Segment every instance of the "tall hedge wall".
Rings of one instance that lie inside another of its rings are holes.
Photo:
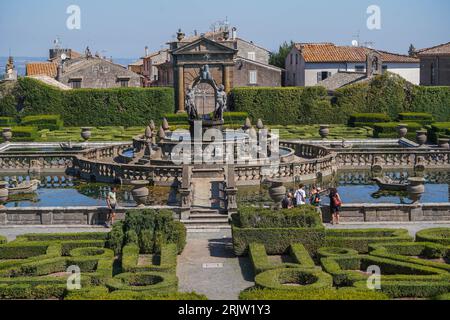
[[[436,121],[450,121],[450,87],[425,87],[415,86],[397,75],[388,72],[369,81],[347,86],[336,90],[330,97],[324,87],[253,88],[234,88],[231,94],[232,108],[236,111],[247,111],[253,119],[262,118],[266,123],[277,124],[343,124],[347,122],[351,114],[358,113],[386,113],[393,119],[397,118],[398,114],[404,112],[423,112],[430,113],[434,116]]]
[[[146,125],[150,119],[158,120],[163,118],[164,114],[174,112],[174,94],[172,88],[128,88],[106,89],[86,89],[63,91],[45,84],[37,80],[28,78],[20,78],[14,90],[0,99],[0,115],[9,116],[20,116],[44,114],[60,114],[66,126],[105,126],[112,125],[131,126]]]
[[[334,116],[332,110],[332,105],[325,88],[321,87],[297,87],[279,88],[247,87],[245,88],[234,88],[231,93],[232,108],[236,111],[241,112],[246,112],[255,120],[261,118],[265,123],[285,125],[288,124],[306,124],[322,122],[329,123],[333,121]]]

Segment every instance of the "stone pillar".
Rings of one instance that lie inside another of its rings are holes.
[[[229,93],[231,89],[231,85],[230,70],[230,66],[224,65],[223,66],[223,84],[227,93]]]
[[[184,113],[185,111],[185,93],[184,74],[184,66],[178,66],[177,81],[178,87],[177,85],[178,97],[178,108],[177,112],[180,113]]]

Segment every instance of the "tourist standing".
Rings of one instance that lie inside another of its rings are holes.
[[[292,193],[288,193],[282,201],[282,208],[285,209],[292,209],[294,207],[293,204],[293,197]]]
[[[298,207],[306,204],[306,192],[304,189],[305,186],[302,184],[300,184],[298,189],[295,193],[294,196],[296,200],[296,201],[295,205]]]
[[[330,196],[329,194],[330,200],[330,208],[332,216],[332,224],[339,224],[341,208],[342,206],[342,201],[340,196],[336,188],[332,188],[331,190],[330,188]]]
[[[310,204],[315,207],[320,207],[321,202],[321,198],[320,194],[322,189],[314,187],[311,192],[310,200]]]
[[[108,208],[109,208],[109,212],[105,226],[107,227],[111,227],[114,223],[115,218],[116,216],[117,198],[117,188],[113,187],[110,192],[109,192],[106,200]]]

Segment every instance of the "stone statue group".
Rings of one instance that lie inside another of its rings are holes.
[[[206,65],[201,69],[200,80],[204,82],[206,81],[210,83],[213,87],[215,92],[215,108],[213,120],[223,121],[224,112],[227,106],[227,94],[223,85],[217,86],[213,80],[209,71],[209,67]],[[194,87],[187,90],[185,97],[185,108],[188,114],[190,120],[195,120],[199,119],[198,108],[197,110],[196,102],[195,89]]]

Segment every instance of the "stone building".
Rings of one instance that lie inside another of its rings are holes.
[[[344,46],[337,46],[331,43],[297,43],[288,55],[285,62],[285,82],[287,86],[314,86],[326,79],[338,73],[349,74],[349,77],[355,78],[360,74],[364,75],[367,71],[366,66],[367,53],[371,51],[376,51],[381,55],[382,67],[383,72],[388,71],[401,76],[408,81],[414,84],[419,84],[420,72],[419,60],[416,58],[362,47]]]
[[[416,51],[417,56],[420,60],[420,84],[426,86],[450,86],[450,42],[448,43],[439,45],[434,47],[423,49]]]
[[[65,85],[73,89],[86,88],[105,88],[128,87],[140,87],[142,83],[141,76],[123,67],[97,55],[92,55],[88,48],[84,55],[74,56],[72,51],[65,49],[50,49],[50,55],[49,62],[40,62],[27,64],[26,69],[26,75],[35,77],[44,76],[52,78]]]
[[[198,76],[201,66],[208,65],[212,76],[219,86],[223,84],[227,93],[234,87],[258,86],[277,87],[281,86],[282,74],[283,69],[269,65],[270,52],[265,49],[250,42],[237,37],[236,28],[233,28],[231,32],[227,29],[222,29],[218,31],[187,37],[180,30],[177,34],[177,41],[169,42],[169,51],[162,51],[150,58],[157,71],[157,78],[154,72],[155,78],[151,85],[164,86],[174,86],[176,90],[177,112],[183,112],[184,102],[184,95],[187,89],[191,88],[193,83]],[[203,101],[212,101],[211,92],[203,94],[208,97]],[[215,106],[209,105],[203,112],[210,112]]]

